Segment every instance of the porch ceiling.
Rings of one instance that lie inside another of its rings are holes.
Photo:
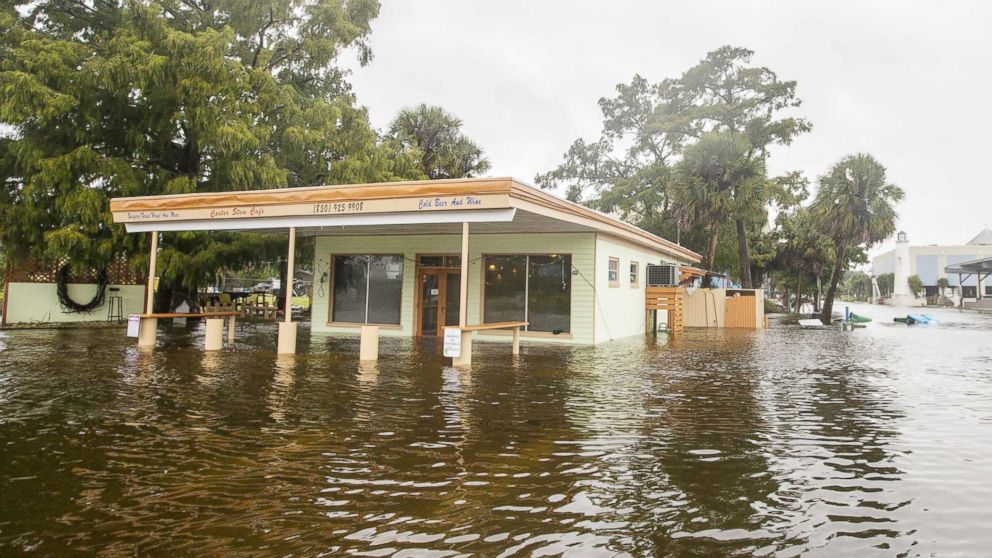
[[[378,225],[301,227],[297,229],[297,234],[307,236],[347,236],[362,235],[366,236],[407,235],[461,235],[461,222],[445,223],[399,224]],[[503,234],[520,233],[543,234],[591,232],[596,229],[517,209],[512,221],[475,222],[470,225],[472,234]]]

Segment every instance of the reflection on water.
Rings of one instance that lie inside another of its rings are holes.
[[[678,341],[635,339],[595,348],[523,347],[521,358],[510,358],[506,346],[481,343],[471,371],[446,366],[436,342],[384,339],[379,363],[359,363],[357,339],[302,338],[308,354],[277,358],[274,329],[240,332],[236,350],[203,354],[201,336],[163,329],[159,351],[140,351],[117,331],[0,331],[0,554],[275,555],[578,556],[711,555],[982,555],[992,542],[992,480],[988,467],[992,444],[992,318],[945,310],[940,327],[911,327],[890,323],[893,310],[867,306],[857,311],[879,319],[868,328],[851,333],[789,329],[758,331],[689,331]]]

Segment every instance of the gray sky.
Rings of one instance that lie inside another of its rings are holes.
[[[372,44],[375,58],[369,66],[355,69],[351,79],[360,103],[368,106],[374,126],[384,128],[400,108],[423,102],[441,105],[464,120],[463,130],[483,147],[493,164],[493,176],[512,176],[533,183],[534,174],[552,169],[575,138],[598,138],[602,119],[596,100],[613,95],[615,85],[639,73],[652,82],[679,75],[710,51],[726,43],[755,50],[754,63],[769,67],[783,79],[796,80],[803,104],[798,112],[812,121],[814,130],[773,153],[770,164],[774,173],[798,168],[813,180],[842,156],[859,151],[871,152],[887,167],[890,180],[903,187],[908,196],[900,207],[900,227],[908,232],[912,244],[964,244],[992,220],[992,186],[981,168],[992,157],[989,130],[992,126],[992,2],[835,1],[707,1],[703,2],[553,1],[384,0],[380,17],[373,23]]]

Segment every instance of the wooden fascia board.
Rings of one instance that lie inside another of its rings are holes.
[[[566,201],[528,186],[517,183],[510,195],[511,206],[548,217],[588,227],[597,231],[613,235],[659,251],[677,258],[695,262],[701,261],[701,255],[636,227],[622,222],[600,213]]]

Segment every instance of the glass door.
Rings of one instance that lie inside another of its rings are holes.
[[[460,294],[460,272],[447,269],[421,269],[417,270],[420,283],[418,308],[419,324],[417,334],[421,336],[438,336],[443,335],[444,326],[456,326],[459,322]]]
[[[419,303],[420,329],[417,335],[426,336],[434,336],[438,335],[439,323],[439,314],[441,310],[440,299],[442,275],[436,270],[421,270],[419,274],[420,278],[420,296]]]

